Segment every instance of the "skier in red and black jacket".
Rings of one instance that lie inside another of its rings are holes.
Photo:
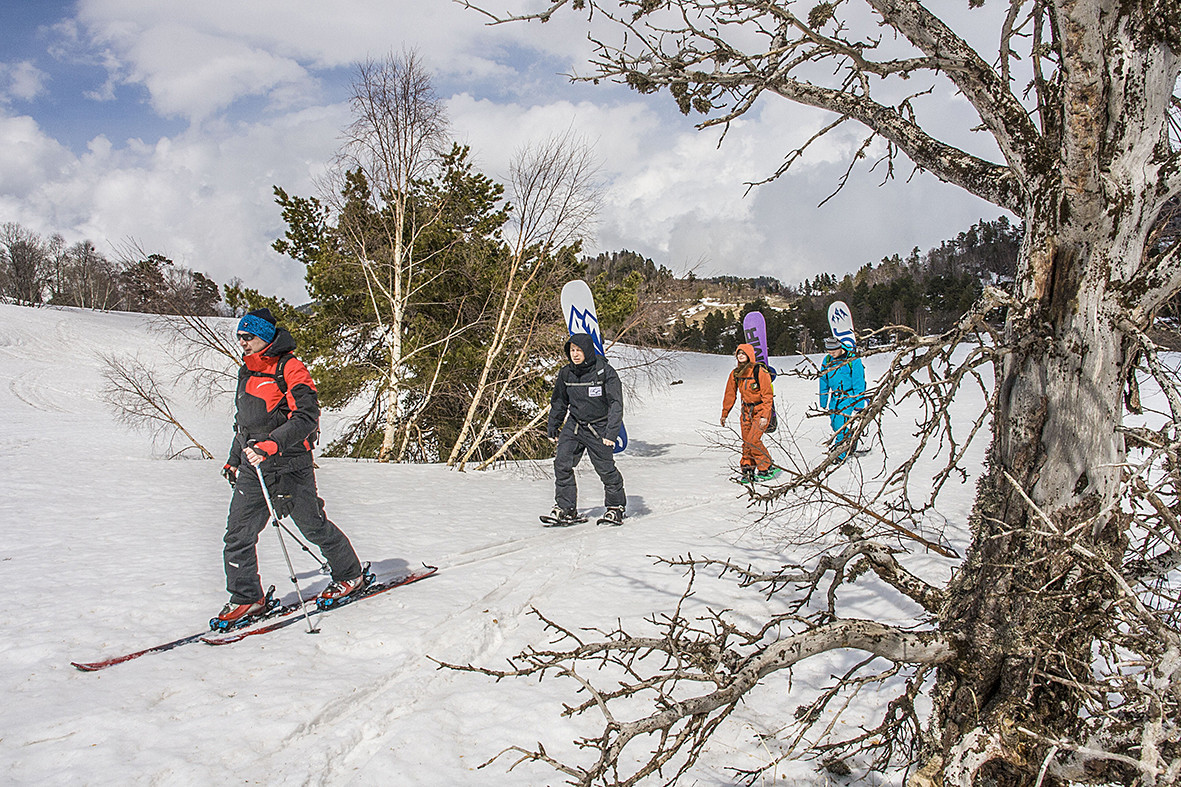
[[[228,516],[224,554],[227,588],[232,597],[216,618],[227,626],[265,611],[266,603],[258,571],[256,547],[259,535],[271,519],[258,476],[261,471],[276,514],[280,519],[289,515],[309,541],[319,547],[331,570],[333,581],[321,595],[327,599],[342,598],[364,587],[363,569],[348,538],[327,517],[316,488],[312,451],[318,432],[320,410],[315,385],[305,365],[293,354],[297,346],[291,334],[277,324],[269,309],[259,309],[241,317],[236,334],[243,355],[236,395],[235,434],[223,473],[234,488]],[[243,459],[255,469],[242,468]]]

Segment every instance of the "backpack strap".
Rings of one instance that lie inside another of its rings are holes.
[[[276,383],[281,391],[285,396],[288,392],[288,388],[284,375],[284,368],[287,362],[293,357],[293,353],[287,352],[278,361],[274,375]]]

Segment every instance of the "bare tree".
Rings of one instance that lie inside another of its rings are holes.
[[[104,366],[103,375],[107,382],[102,392],[103,399],[114,409],[118,420],[134,428],[146,430],[153,438],[167,442],[170,458],[175,458],[192,449],[199,451],[203,458],[212,459],[213,455],[182,425],[172,410],[168,397],[157,380],[155,372],[137,357],[119,357],[105,354],[102,358]],[[179,435],[183,435],[188,444],[178,450],[172,450]]]
[[[177,380],[187,379],[191,390],[201,402],[207,404],[222,396],[233,394],[236,388],[238,370],[242,362],[241,352],[231,339],[232,322],[223,320],[221,325],[214,318],[182,313],[155,317],[152,324],[164,337],[169,346],[168,356],[177,368]]]
[[[117,307],[120,301],[119,282],[119,267],[97,251],[90,241],[78,241],[58,255],[52,287],[52,303],[106,311]]]
[[[484,361],[463,423],[447,462],[462,469],[491,431],[500,404],[524,383],[535,378],[538,341],[544,334],[537,323],[569,269],[568,261],[572,250],[591,235],[601,196],[595,180],[597,169],[590,146],[567,133],[519,150],[510,165],[508,198],[514,210],[509,215],[511,253],[498,285],[500,302],[495,309],[495,325],[484,349]],[[482,422],[477,426],[474,421],[484,405]]]
[[[0,226],[0,293],[15,300],[18,304],[39,305],[43,302],[50,275],[50,258],[48,246],[40,236],[16,223],[8,222]]]
[[[658,770],[674,780],[694,763],[715,725],[765,676],[817,653],[851,647],[871,654],[796,721],[813,730],[831,698],[892,675],[903,684],[879,726],[841,740],[822,734],[812,752],[871,751],[908,770],[913,785],[1177,784],[1181,777],[1181,638],[1177,630],[1174,556],[1179,555],[1181,393],[1145,333],[1157,309],[1181,288],[1181,244],[1149,242],[1163,207],[1181,191],[1178,139],[1181,5],[1159,1],[1015,0],[991,17],[1000,49],[990,56],[970,46],[990,6],[936,16],[919,0],[816,3],[802,17],[789,2],[677,0],[557,0],[528,18],[545,20],[569,6],[622,29],[620,41],[608,43],[598,26],[593,79],[618,79],[645,93],[667,89],[683,111],[704,113],[703,126],[726,125],[770,95],[829,111],[832,117],[771,176],[782,175],[819,138],[851,120],[869,129],[857,160],[881,145],[887,177],[900,157],[1022,218],[1024,231],[1012,297],[993,291],[952,330],[940,337],[906,339],[853,428],[859,436],[902,396],[921,403],[917,449],[884,475],[880,493],[850,508],[846,551],[813,569],[765,571],[709,562],[744,581],[808,598],[826,581],[829,604],[817,612],[774,620],[752,632],[723,619],[695,627],[678,615],[653,638],[614,632],[601,642],[524,654],[513,675],[564,672],[580,680],[592,698],[573,712],[598,708],[606,718],[602,736],[582,743],[599,755],[589,766],[558,763],[540,749],[522,753],[557,767],[579,784],[630,784]],[[971,543],[946,587],[934,587],[913,576],[857,525],[873,526],[868,507],[892,500],[898,506],[876,516],[911,516],[935,504],[945,479],[964,473],[965,446],[988,427],[992,438],[970,521]],[[927,611],[930,623],[919,632],[841,617],[838,589],[868,570]],[[976,112],[972,124],[996,142],[995,162],[936,136],[925,114],[924,96],[949,84]],[[926,502],[908,500],[921,452],[941,451],[946,463]],[[980,386],[987,408],[954,440],[952,401],[967,386]],[[779,495],[812,494],[842,453],[834,446],[817,467],[803,468]],[[1141,377],[1168,402],[1146,428],[1124,426],[1125,413],[1139,411]],[[619,688],[594,688],[578,667],[612,662],[629,676]],[[619,721],[611,708],[650,696],[654,712],[634,722]],[[634,739],[650,747],[634,769],[623,752]],[[925,717],[915,711],[916,692],[929,694],[934,709]],[[878,676],[864,675],[874,658],[893,665]],[[1004,329],[994,330],[988,316],[1003,306]]]
[[[444,105],[435,93],[429,75],[417,53],[407,52],[378,61],[369,60],[358,67],[350,100],[354,119],[345,132],[345,144],[339,159],[339,174],[361,172],[370,187],[371,214],[359,218],[342,211],[338,225],[359,265],[382,332],[388,363],[384,385],[385,427],[378,461],[397,458],[397,430],[402,426],[405,352],[404,341],[408,307],[417,290],[424,286],[422,261],[415,258],[416,239],[440,217],[437,213],[421,214],[411,202],[414,184],[436,171],[449,133]],[[326,195],[340,194],[340,188],[325,188]],[[376,226],[369,218],[377,216]]]

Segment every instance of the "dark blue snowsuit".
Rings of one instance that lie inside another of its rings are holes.
[[[547,434],[558,441],[554,460],[555,478],[555,502],[564,509],[575,509],[577,505],[577,490],[574,469],[584,453],[589,454],[592,464],[605,488],[605,506],[623,508],[626,503],[623,479],[614,461],[614,444],[623,423],[622,385],[617,373],[602,356],[596,356],[592,338],[587,334],[573,334],[565,345],[565,353],[569,360],[571,344],[577,345],[584,353],[584,362],[576,365],[571,361],[559,371],[552,396]]]

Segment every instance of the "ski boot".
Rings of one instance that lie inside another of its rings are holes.
[[[263,598],[255,602],[239,604],[232,600],[226,604],[218,615],[210,620],[210,629],[216,631],[227,631],[247,625],[260,619],[273,609],[279,603],[274,597],[275,586],[271,586]]]
[[[362,573],[353,579],[333,581],[316,598],[316,605],[320,610],[342,605],[374,582],[375,576],[369,572],[369,563],[362,565]]]
[[[623,524],[624,512],[624,507],[608,507],[602,517],[597,520],[597,525],[606,525],[619,526]]]

